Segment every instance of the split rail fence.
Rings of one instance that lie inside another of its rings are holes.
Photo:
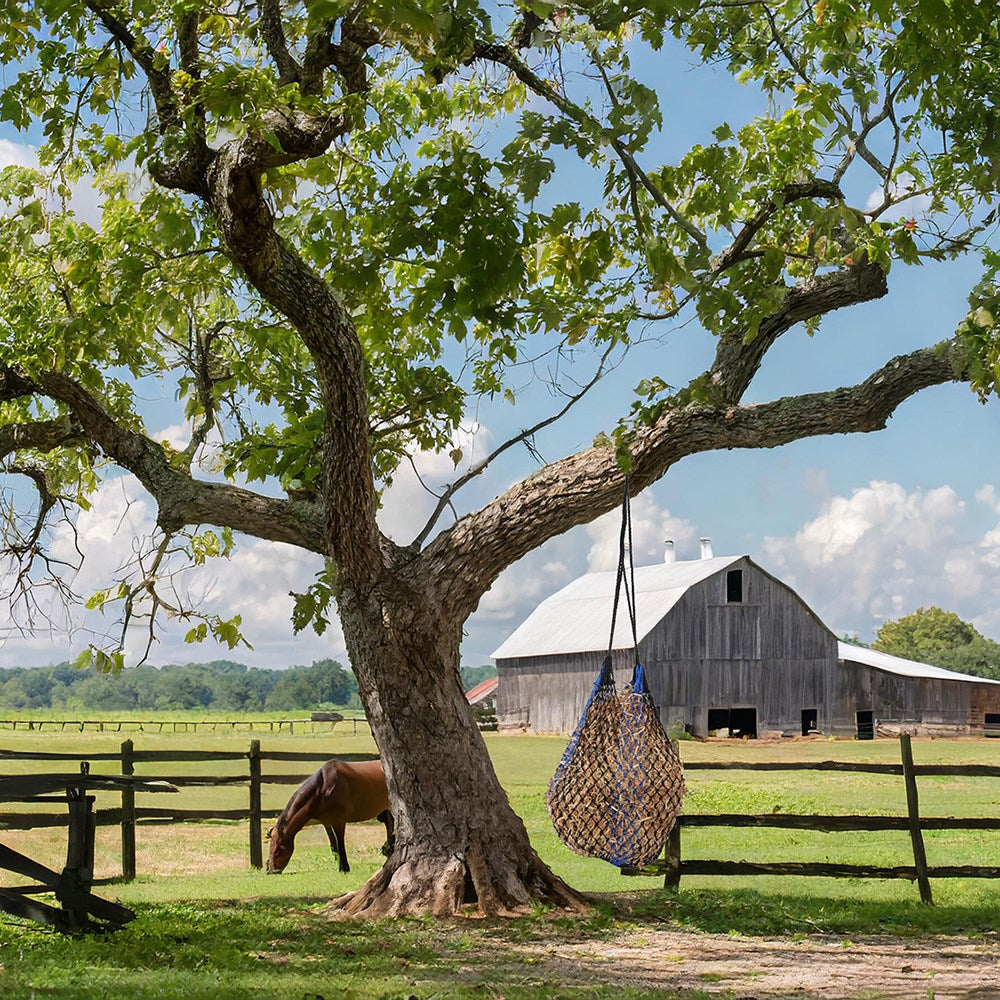
[[[919,815],[917,776],[951,776],[1000,778],[1000,765],[914,765],[909,735],[900,736],[901,761],[898,765],[837,762],[686,762],[685,771],[793,771],[846,772],[903,776],[908,815],[682,814],[660,860],[642,869],[622,869],[625,875],[665,876],[665,886],[676,887],[684,875],[761,875],[907,879],[918,882],[922,901],[932,902],[930,879],[959,877],[1000,878],[1000,867],[966,865],[929,867],[921,833],[925,830],[1000,830],[1000,817],[929,817]],[[120,751],[72,754],[0,749],[0,766],[4,760],[59,762],[117,762],[122,775],[133,776],[137,763],[151,764],[234,761],[246,762],[246,771],[228,776],[195,774],[143,776],[150,781],[165,781],[178,787],[247,785],[247,808],[223,810],[183,809],[172,807],[136,807],[134,790],[122,789],[120,807],[97,810],[96,825],[121,827],[122,875],[126,880],[136,877],[136,825],[139,820],[169,822],[216,820],[247,821],[250,866],[260,868],[263,863],[263,819],[280,811],[262,808],[263,785],[298,785],[304,779],[302,774],[264,774],[264,762],[299,762],[318,766],[329,759],[329,753],[260,750],[260,740],[251,740],[248,751],[136,750],[131,739],[123,741]],[[736,828],[772,828],[814,830],[823,832],[909,830],[914,864],[891,867],[810,862],[759,862],[681,858],[681,830],[709,826]],[[0,830],[65,826],[66,813],[3,813],[0,817]],[[340,760],[376,760],[375,754],[337,754]],[[33,777],[50,782],[61,775],[39,774]]]
[[[736,814],[682,814],[669,837],[662,858],[648,867],[621,869],[624,875],[665,876],[664,887],[676,888],[684,875],[765,875],[849,878],[909,879],[918,883],[922,902],[932,903],[930,878],[1000,878],[999,867],[963,865],[930,867],[927,862],[922,830],[1000,830],[1000,817],[928,817],[920,815],[916,776],[1000,777],[1000,765],[914,765],[910,735],[900,734],[901,764],[871,764],[828,761],[792,763],[758,762],[685,762],[685,771],[818,771],[897,775],[903,776],[907,806],[907,816],[852,815]],[[823,832],[909,830],[914,864],[892,867],[812,862],[757,862],[704,859],[684,860],[681,855],[681,829],[712,826],[735,828],[771,828],[813,830]]]
[[[299,733],[331,732],[340,723],[341,731],[353,725],[353,735],[358,735],[360,725],[363,731],[369,725],[366,717],[331,720],[297,719],[264,720],[164,720],[25,719],[0,719],[0,729],[45,732],[85,731],[104,732],[147,732],[152,733],[177,732],[220,731],[229,733],[264,731],[275,733],[287,732],[294,735],[297,726]]]
[[[247,752],[205,750],[136,750],[132,740],[124,740],[119,751],[72,754],[0,749],[0,767],[4,761],[87,762],[117,762],[122,775],[133,776],[138,763],[149,764],[236,761],[246,762],[246,771],[230,775],[206,775],[196,774],[143,776],[146,780],[166,782],[177,787],[219,787],[246,784],[248,789],[248,807],[236,809],[183,809],[171,807],[136,807],[134,789],[122,788],[120,807],[98,809],[95,814],[97,826],[121,826],[122,878],[129,880],[136,877],[136,825],[139,820],[169,822],[219,820],[248,821],[248,845],[250,866],[260,868],[263,864],[263,817],[277,815],[280,809],[262,809],[262,787],[266,785],[299,785],[305,776],[301,774],[263,774],[264,761],[300,762],[312,764],[314,769],[331,758],[329,752],[262,751],[259,739],[251,741]],[[4,811],[0,817],[0,829],[29,829],[66,825],[66,813],[25,812],[16,814]],[[377,759],[377,755],[365,753],[338,754],[336,759],[352,761]],[[24,777],[50,783],[61,775],[35,774]],[[73,775],[67,775],[67,785],[73,784]]]

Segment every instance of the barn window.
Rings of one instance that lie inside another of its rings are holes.
[[[732,570],[727,573],[727,603],[734,603],[739,604],[743,602],[743,574],[742,570]]]

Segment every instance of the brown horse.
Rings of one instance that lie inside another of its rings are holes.
[[[306,824],[319,823],[326,828],[332,851],[338,855],[340,872],[349,872],[344,837],[346,823],[377,819],[386,825],[387,840],[381,851],[387,856],[391,853],[393,844],[393,818],[390,812],[384,769],[380,761],[351,762],[331,760],[312,775],[295,791],[273,827],[267,834],[270,844],[267,873],[281,873],[293,854],[295,836]]]

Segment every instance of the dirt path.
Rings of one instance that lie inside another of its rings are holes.
[[[972,941],[965,938],[903,939],[881,936],[853,940],[815,935],[796,941],[638,929],[608,940],[520,945],[517,949],[539,977],[574,984],[613,982],[653,990],[697,990],[740,998],[821,997],[839,1000],[850,998],[919,998],[925,1000],[1000,1000],[1000,938]]]

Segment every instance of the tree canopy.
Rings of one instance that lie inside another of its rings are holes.
[[[983,636],[972,624],[961,619],[956,613],[944,611],[936,606],[921,608],[899,619],[884,622],[877,631],[872,648],[898,656],[988,678],[1000,679],[1000,644]]]
[[[10,69],[0,92],[0,119],[38,139],[38,166],[0,173],[0,457],[37,492],[36,504],[5,507],[3,529],[14,612],[30,628],[44,611],[43,582],[68,595],[73,555],[50,552],[52,517],[69,516],[117,469],[134,475],[157,504],[157,532],[88,603],[119,617],[118,641],[94,646],[83,659],[105,668],[121,666],[128,629],[166,613],[190,622],[190,637],[240,642],[242,620],[212,618],[183,600],[171,574],[229,552],[239,532],[303,547],[327,558],[327,572],[296,602],[295,626],[323,629],[336,610],[387,771],[397,820],[397,852],[351,906],[362,912],[454,911],[469,883],[487,912],[573,897],[535,858],[497,783],[461,692],[457,658],[463,623],[502,570],[546,540],[615,506],[624,469],[638,492],[686,456],[711,449],[771,447],[812,435],[880,430],[901,402],[927,386],[963,380],[984,398],[995,391],[999,367],[994,196],[999,178],[997,19],[992,4],[926,0],[529,2],[501,8],[442,0],[42,1],[27,5],[0,1],[0,57]],[[886,362],[858,384],[749,404],[743,398],[772,346],[793,327],[816,333],[825,314],[886,296],[893,266],[923,266],[967,254],[981,258],[984,272],[956,329]],[[592,447],[544,466],[481,509],[441,526],[458,490],[495,459],[567,412],[632,345],[696,323],[714,345],[710,367],[680,386],[654,366],[625,411],[610,412]],[[416,448],[448,453],[461,466],[453,431],[484,396],[519,401],[532,383],[559,395],[551,413],[457,472],[431,519],[400,546],[375,521],[381,492]],[[735,122],[720,108],[710,140],[669,156],[664,143],[660,93],[656,67],[680,56],[722,68],[761,96],[761,114]],[[191,432],[181,449],[153,438],[142,414],[145,381],[172,386]],[[93,181],[103,197],[96,222],[73,210],[74,187]]]

